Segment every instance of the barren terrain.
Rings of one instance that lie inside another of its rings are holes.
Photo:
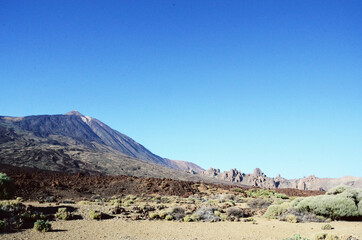
[[[279,189],[267,190],[255,188],[243,188],[233,185],[220,185],[200,182],[180,181],[170,179],[142,178],[131,176],[111,176],[63,173],[29,168],[22,168],[6,165],[0,165],[2,171],[13,179],[17,189],[16,196],[24,199],[25,203],[17,202],[1,203],[4,207],[8,204],[15,206],[23,205],[31,217],[36,212],[44,215],[34,215],[36,219],[50,220],[52,231],[43,233],[35,231],[31,226],[15,229],[11,232],[1,234],[1,239],[119,239],[149,240],[194,239],[200,240],[207,239],[284,239],[297,234],[313,240],[316,234],[322,233],[335,234],[339,239],[352,240],[361,239],[362,233],[362,222],[344,221],[331,221],[326,218],[322,218],[322,222],[302,222],[293,223],[287,220],[279,219],[266,219],[265,214],[269,206],[282,206],[291,202],[298,197],[306,197],[324,194],[326,192],[314,191],[305,191],[294,189]],[[55,217],[62,208],[72,217],[67,220]],[[328,230],[320,229],[327,223],[331,224],[334,229]],[[92,218],[91,212],[100,212],[100,218]],[[311,217],[311,221],[319,220],[320,218]],[[347,238],[352,236],[356,238]]]
[[[17,196],[23,197],[26,200],[38,200],[50,196],[54,196],[60,199],[75,199],[88,198],[94,195],[102,195],[102,197],[110,197],[118,194],[152,194],[165,195],[188,196],[192,194],[200,193],[200,190],[196,187],[194,182],[188,181],[181,181],[170,179],[148,178],[144,178],[129,176],[111,176],[76,174],[65,173],[34,169],[32,168],[21,168],[3,164],[0,164],[0,171],[5,173],[13,179],[18,187]],[[307,196],[323,194],[323,192],[317,191],[305,191],[294,189],[273,189],[280,193],[284,193],[289,196]],[[240,186],[228,185],[219,185],[204,183],[206,186],[229,190]]]
[[[151,221],[146,220],[142,221],[126,221],[119,219],[113,219],[98,221],[84,220],[62,221],[52,222],[54,231],[45,233],[40,233],[30,229],[21,232],[1,235],[1,239],[7,240],[24,239],[57,239],[61,240],[72,239],[118,239],[141,240],[186,240],[184,239],[201,240],[240,239],[247,240],[279,240],[292,236],[296,233],[299,233],[305,237],[311,238],[318,233],[326,232],[336,234],[340,236],[347,235],[362,236],[362,222],[347,222],[343,221],[331,223],[335,229],[326,231],[321,230],[323,223],[299,223],[295,224],[273,220],[268,220],[261,217],[255,218],[257,224],[241,222],[223,222],[211,223],[205,222],[187,223],[183,222]]]

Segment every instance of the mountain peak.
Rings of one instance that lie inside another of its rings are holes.
[[[73,110],[69,112],[64,115],[71,115],[80,116],[81,117],[85,115],[83,115],[79,112],[75,110]]]
[[[253,173],[252,175],[257,176],[263,176],[264,174],[261,170],[260,168],[256,168]]]

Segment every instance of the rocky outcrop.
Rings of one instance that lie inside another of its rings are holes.
[[[362,188],[362,178],[352,177],[334,178],[336,179],[326,178],[319,178],[313,175],[299,179],[288,179],[284,178],[279,175],[274,178],[266,176],[258,167],[250,174],[246,174],[238,170],[234,169],[227,171],[222,172],[218,169],[211,168],[205,171],[199,173],[204,176],[213,177],[221,180],[233,182],[238,183],[249,186],[265,188],[290,188],[302,190],[327,190],[331,188],[342,184],[352,186],[359,188]]]
[[[209,177],[217,177],[220,173],[220,169],[211,168],[205,171],[201,172],[200,171],[200,175],[201,175]]]
[[[221,172],[220,169],[211,168],[207,170],[199,173],[199,174],[204,176],[211,177],[215,177],[221,180],[233,182],[242,182],[243,178],[246,175],[239,171],[235,169],[228,170],[230,171]]]
[[[231,170],[221,173],[221,179],[226,181],[237,182],[237,183],[242,182],[243,179],[245,175],[241,172],[235,169],[231,169]]]

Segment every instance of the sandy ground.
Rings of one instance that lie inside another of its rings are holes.
[[[281,222],[277,220],[270,220],[256,217],[257,224],[253,224],[248,222],[221,222],[211,223],[201,222],[193,223],[177,222],[155,221],[127,221],[120,219],[114,219],[98,221],[86,220],[60,221],[52,222],[53,231],[46,233],[40,233],[30,229],[20,232],[0,235],[0,239],[4,240],[13,239],[60,239],[118,239],[141,240],[183,240],[187,239],[194,240],[202,240],[207,239],[218,240],[222,239],[269,240],[275,239],[279,240],[284,238],[293,236],[296,232],[303,236],[311,238],[317,233],[331,233],[339,235],[351,235],[358,236],[361,240],[362,232],[362,222],[348,222],[342,221],[329,223],[336,229],[330,230],[321,230],[321,226],[326,223],[299,223],[295,224],[291,223]]]

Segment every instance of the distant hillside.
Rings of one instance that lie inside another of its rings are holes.
[[[255,169],[253,173],[249,174],[244,173],[235,169],[232,169],[228,171],[221,172],[220,169],[211,168],[207,170],[200,172],[200,175],[215,178],[220,180],[243,184],[243,185],[266,188],[290,188],[302,190],[327,190],[333,187],[340,185],[345,185],[352,186],[358,188],[362,188],[362,177],[353,177],[331,178],[317,178],[316,176],[312,175],[308,177],[297,179],[285,179],[279,175],[274,178],[268,177],[258,168]]]
[[[193,163],[185,161],[178,160],[174,160],[166,159],[165,160],[167,163],[167,165],[173,168],[177,169],[181,169],[185,171],[196,173],[199,173],[205,170],[199,166]]]
[[[133,175],[136,172],[140,161],[143,163],[156,164],[175,169],[187,171],[191,169],[200,170],[204,170],[194,164],[185,162],[182,164],[178,162],[163,158],[154,154],[131,138],[115,130],[98,120],[81,114],[76,111],[72,111],[66,114],[52,115],[44,115],[21,117],[0,117],[0,162],[20,166],[26,166],[52,170],[72,172],[81,170],[85,171],[101,173],[119,174],[124,173]],[[148,167],[150,171],[153,167]]]
[[[327,190],[332,187],[342,184],[362,188],[362,178],[352,177],[346,177],[333,179],[329,178],[318,178],[314,176],[298,179],[286,179],[280,176],[273,178],[267,176],[258,168],[250,175],[234,169],[222,172],[218,169],[211,168],[206,171],[194,163],[183,161],[166,159],[156,155],[129,137],[115,130],[98,120],[81,114],[75,110],[66,114],[29,116],[25,117],[0,117],[0,164],[9,164],[15,166],[64,172],[83,172],[106,175],[125,175],[143,177],[170,178],[181,180],[200,181],[219,183],[226,183],[267,188],[291,188],[303,190]]]

